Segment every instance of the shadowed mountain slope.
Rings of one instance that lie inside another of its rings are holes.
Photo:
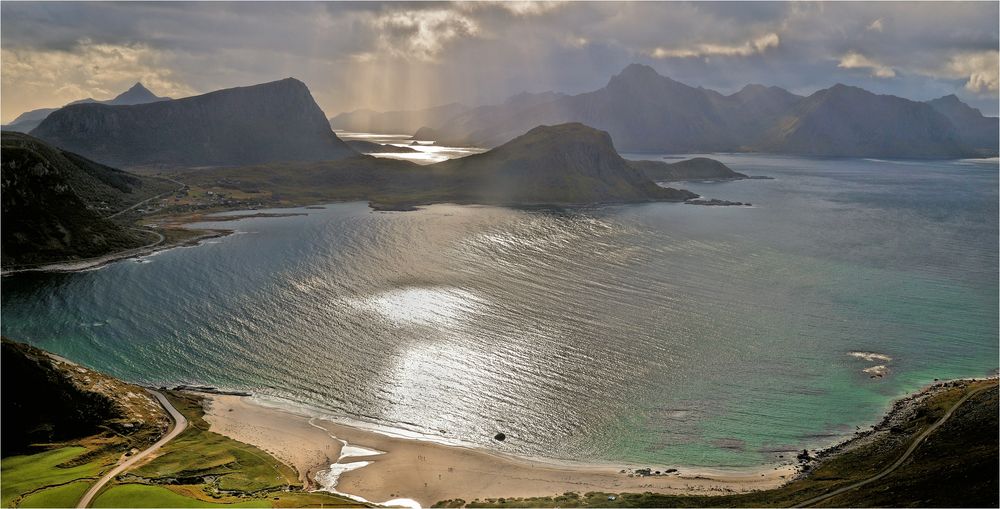
[[[111,106],[99,104],[82,104],[65,107],[50,115],[31,134],[63,148],[107,164],[123,167],[183,167],[241,165],[278,161],[330,160],[351,156],[355,153],[332,132],[324,115],[303,82],[290,78],[270,83],[222,90],[188,98],[129,106]]]

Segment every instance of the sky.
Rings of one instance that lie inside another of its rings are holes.
[[[304,81],[328,116],[361,108],[381,110],[413,109],[454,102],[472,105],[497,103],[521,91],[578,93],[598,89],[629,63],[643,63],[678,81],[730,94],[751,83],[779,86],[803,95],[840,83],[921,101],[953,93],[988,115],[998,115],[998,61],[1000,2],[701,3],[539,2],[388,3],[384,2],[285,3],[33,2],[0,2],[0,120],[7,122],[28,109],[59,106],[81,98],[110,99],[139,80],[158,95],[181,97],[291,77]]]

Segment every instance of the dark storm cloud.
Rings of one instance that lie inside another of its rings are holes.
[[[998,3],[549,3],[374,3],[61,3],[5,2],[0,5],[4,121],[30,107],[50,106],[86,96],[104,98],[141,79],[159,93],[180,95],[295,76],[306,82],[328,114],[363,107],[383,109],[426,106],[445,102],[494,103],[522,90],[580,92],[603,86],[610,76],[631,62],[643,62],[680,81],[732,93],[748,83],[779,85],[801,94],[842,82],[922,100],[953,92],[989,114],[997,114]]]

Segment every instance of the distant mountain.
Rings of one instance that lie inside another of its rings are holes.
[[[996,154],[1000,143],[1000,120],[996,117],[985,117],[978,109],[970,107],[952,94],[926,102],[934,109],[948,118],[955,127],[961,137],[971,148],[982,151],[983,155]]]
[[[649,178],[658,182],[697,180],[734,180],[750,178],[746,175],[736,172],[721,162],[710,158],[698,157],[691,159],[670,163],[660,161],[640,160],[629,161],[630,165],[642,172]]]
[[[462,184],[452,187],[460,188],[466,199],[479,203],[554,204],[583,204],[664,200],[682,201],[698,196],[688,191],[664,188],[657,185],[618,154],[608,133],[577,123],[571,123],[553,126],[539,126],[501,146],[484,153],[438,163],[431,166],[432,171],[458,179]]]
[[[427,125],[437,125],[446,120],[467,111],[470,107],[457,103],[452,103],[444,105],[420,110],[414,110],[379,112],[373,110],[365,109],[340,114],[330,119],[330,124],[333,129],[354,132],[361,132],[387,134],[399,134],[412,133],[421,127]]]
[[[609,132],[620,150],[627,152],[670,153],[737,151],[783,152],[816,156],[949,158],[984,153],[973,149],[986,143],[989,134],[982,134],[986,121],[972,120],[976,127],[952,125],[966,117],[944,114],[926,104],[840,85],[802,97],[779,88],[750,85],[729,96],[708,89],[692,87],[660,75],[648,65],[631,64],[599,90],[571,96],[559,94],[525,104],[513,100],[501,105],[479,107],[420,131],[420,139],[432,139],[450,145],[498,146],[536,125],[580,122]]]
[[[127,106],[92,104],[71,105],[52,113],[31,134],[63,148],[107,164],[122,167],[185,167],[243,165],[279,161],[327,160],[352,156],[356,153],[332,132],[327,120],[304,83],[288,77],[283,80],[252,86],[227,89],[187,98]]]
[[[738,150],[746,133],[757,133],[763,118],[775,117],[800,98],[778,88],[749,87],[731,96],[725,96],[713,91],[692,87],[660,75],[649,66],[632,64],[610,79],[605,87],[593,92],[576,95],[551,94],[543,101],[509,101],[503,105],[476,108],[439,126],[439,137],[447,143],[495,146],[536,125],[566,122],[580,122],[609,132],[620,150],[627,152],[702,152]]]
[[[970,156],[974,153],[964,144],[951,122],[929,105],[889,95],[877,95],[860,88],[838,84],[828,89],[818,91],[795,104],[793,108],[775,123],[756,146],[759,151],[820,156],[941,158]]]
[[[149,234],[134,230],[105,218],[145,199],[174,189],[176,185],[151,177],[142,177],[104,166],[72,153],[60,150],[28,135],[4,131],[0,137],[0,178],[2,185],[2,241],[0,245],[0,259],[6,269],[26,264],[44,263],[100,256],[111,252],[143,246],[153,241]]]
[[[90,98],[74,101],[68,104],[79,104],[96,103],[116,105],[128,105],[170,100],[170,97],[158,97],[147,89],[140,83],[136,83],[133,87],[112,99],[107,101],[98,101]],[[42,108],[23,113],[13,120],[10,124],[3,126],[4,130],[28,133],[36,127],[50,114],[60,108]]]

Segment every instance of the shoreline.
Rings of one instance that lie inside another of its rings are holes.
[[[261,448],[297,470],[306,488],[328,491],[375,503],[426,507],[447,499],[480,500],[488,498],[554,496],[570,491],[583,493],[590,491],[681,494],[730,494],[779,487],[797,476],[800,470],[796,464],[767,465],[736,470],[687,467],[557,463],[513,456],[486,450],[390,435],[258,403],[247,397],[221,394],[201,394],[205,399],[205,418],[212,431]],[[644,475],[644,468],[650,468],[649,475]]]
[[[297,470],[306,489],[327,491],[365,502],[413,507],[428,507],[440,501],[460,499],[469,502],[476,500],[559,496],[566,492],[651,493],[674,495],[727,495],[779,488],[804,476],[826,461],[891,434],[898,423],[907,421],[927,398],[952,386],[997,379],[995,375],[936,381],[894,400],[878,423],[859,430],[825,448],[807,450],[782,462],[738,469],[717,469],[698,467],[581,463],[519,457],[494,451],[397,435],[309,415],[304,408],[275,407],[242,395],[211,393],[202,395],[205,399],[205,418],[213,432],[259,447]]]
[[[912,416],[923,401],[940,391],[956,386],[963,386],[970,383],[1000,380],[1000,375],[995,373],[989,376],[975,377],[967,377],[956,379],[936,380],[909,394],[893,399],[884,414],[876,423],[864,428],[860,428],[847,437],[830,446],[817,450],[805,463],[813,467],[839,455],[877,440],[893,432],[893,428]]]
[[[160,240],[149,245],[85,259],[48,263],[31,267],[13,269],[0,271],[0,278],[20,273],[37,272],[67,273],[80,272],[98,269],[116,262],[131,259],[138,258],[180,247],[194,247],[204,241],[229,235],[234,232],[230,230],[206,230],[186,229],[192,232],[205,232],[198,235],[173,242],[165,242],[165,237],[156,230],[143,230],[155,233],[160,236]]]

